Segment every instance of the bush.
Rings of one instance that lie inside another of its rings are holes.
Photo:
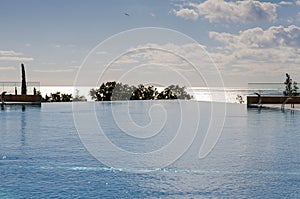
[[[193,97],[186,92],[185,87],[181,87],[177,85],[172,85],[165,88],[162,92],[158,92],[154,86],[145,86],[141,84],[137,87],[133,86],[129,86],[128,84],[124,84],[113,81],[114,82],[110,82],[102,83],[99,89],[91,89],[90,94],[91,98],[97,101],[105,101],[128,100],[152,100],[181,99],[185,99],[189,100]]]
[[[297,96],[300,94],[296,91],[299,89],[297,85],[297,82],[296,81],[292,81],[292,79],[291,79],[289,74],[287,72],[286,75],[286,79],[284,83],[286,85],[285,87],[285,91],[283,91],[283,94],[286,96]]]

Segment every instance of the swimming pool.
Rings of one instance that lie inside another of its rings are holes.
[[[71,103],[50,103],[37,107],[26,106],[24,111],[21,106],[8,106],[0,112],[0,177],[0,198],[143,198],[147,197],[188,198],[205,198],[209,197],[224,198],[297,198],[300,194],[300,112],[287,110],[284,112],[279,109],[246,109],[245,105],[233,104],[226,104],[226,114],[225,121],[219,140],[211,152],[205,158],[199,159],[199,149],[204,136],[197,134],[179,159],[162,168],[150,167],[122,167],[123,165],[113,167],[102,163],[92,155],[81,140],[74,123],[74,110]],[[111,142],[132,153],[154,151],[162,148],[173,140],[172,133],[179,128],[182,118],[177,116],[186,108],[198,107],[201,115],[201,121],[198,132],[207,131],[202,125],[207,123],[209,102],[186,102],[189,106],[181,106],[177,103],[166,101],[154,102],[107,103],[95,102],[81,103],[79,113],[83,114],[92,106],[101,127]],[[131,125],[126,118],[121,116],[126,112],[130,113],[131,118],[141,127],[146,129],[142,133],[150,133],[149,137],[134,139],[130,136],[120,134],[124,129],[132,129]],[[129,157],[117,157],[114,151],[104,149],[106,154],[118,159],[114,163],[127,161]],[[162,127],[155,129],[160,133],[153,135],[146,128],[151,121],[151,128]],[[162,125],[161,121],[167,116],[167,120]],[[190,116],[189,120],[196,119]]]

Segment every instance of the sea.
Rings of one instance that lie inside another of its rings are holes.
[[[1,107],[0,116],[0,198],[10,199],[27,198],[300,198],[300,114],[298,110],[274,108],[249,108],[235,98],[239,95],[246,99],[245,95],[253,94],[256,90],[236,88],[218,89],[192,88],[193,100],[125,101],[102,102],[44,103],[40,106],[27,106],[13,105]],[[59,91],[63,93],[69,91],[56,88],[48,92]],[[272,91],[265,90],[260,93],[267,93]],[[86,96],[84,90],[79,91]]]
[[[188,93],[193,96],[193,100],[200,101],[210,101],[232,103],[240,103],[240,100],[236,98],[240,95],[242,100],[246,103],[246,99],[248,95],[255,95],[256,92],[262,95],[282,95],[284,90],[283,84],[279,84],[275,84],[270,86],[269,84],[256,84],[245,87],[239,87],[241,88],[233,87],[191,87],[186,89]],[[41,86],[39,89],[43,97],[46,95],[50,96],[52,92],[53,93],[60,92],[60,93],[71,94],[74,96],[77,94],[85,97],[89,101],[93,101],[90,96],[89,91],[94,87],[84,87],[62,86],[59,87],[55,86]],[[162,87],[157,87],[158,91],[164,90]],[[28,91],[31,92],[32,89]],[[0,90],[1,92],[1,87]]]

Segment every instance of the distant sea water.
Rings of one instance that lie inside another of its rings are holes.
[[[262,94],[269,95],[267,94],[274,95],[282,95],[282,90],[271,88],[266,89],[266,88],[261,89],[244,87],[246,88],[236,88],[232,87],[222,88],[211,87],[213,88],[201,87],[190,87],[192,88],[187,88],[187,92],[192,95],[194,100],[199,101],[209,101],[220,102],[235,103],[239,103],[236,96],[240,95],[245,102],[247,95],[254,95],[255,92],[258,92]],[[91,98],[89,92],[92,87],[81,87],[75,88],[71,86],[62,86],[58,87],[54,86],[41,86],[40,89],[42,96],[48,95],[58,92],[70,94],[75,94],[75,89],[78,89],[80,95],[85,96],[90,102]],[[162,90],[162,87],[157,89]]]

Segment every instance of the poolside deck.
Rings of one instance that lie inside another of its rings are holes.
[[[4,104],[7,105],[41,105],[42,97],[39,95],[5,95],[4,98]],[[2,96],[0,96],[1,102],[2,100]]]
[[[291,96],[293,97],[285,96],[247,96],[247,105],[249,108],[254,107],[256,107],[267,104],[268,105],[281,105],[283,108],[285,104],[292,104],[292,105],[296,104],[300,104],[300,96]]]

